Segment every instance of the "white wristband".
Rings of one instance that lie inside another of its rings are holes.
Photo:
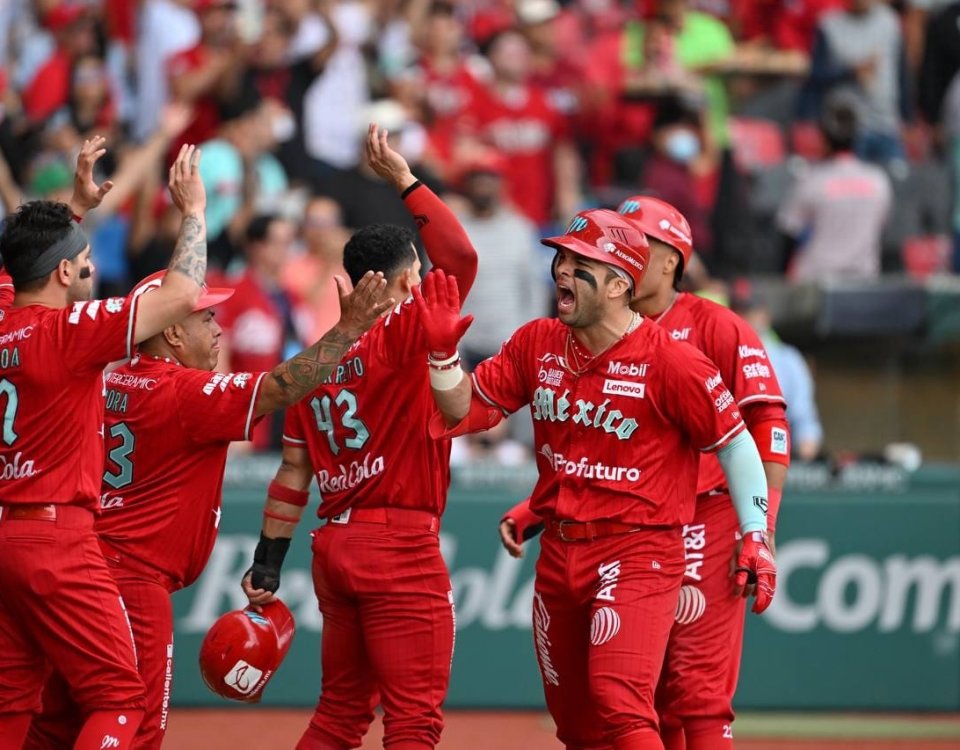
[[[439,391],[448,391],[453,389],[458,386],[465,374],[459,365],[453,368],[445,370],[438,370],[434,368],[429,368],[430,382],[433,389]]]
[[[441,360],[437,360],[432,357],[432,355],[428,355],[428,364],[429,364],[435,367],[443,367],[452,364],[460,359],[459,352],[455,350],[453,354],[449,358]]]

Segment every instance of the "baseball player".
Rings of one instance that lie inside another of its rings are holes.
[[[443,436],[484,429],[528,404],[533,418],[539,476],[530,504],[547,526],[536,569],[533,634],[548,707],[557,725],[557,735],[568,749],[611,747],[617,750],[662,750],[654,698],[685,568],[683,527],[692,520],[700,451],[715,452],[727,477],[745,541],[738,562],[738,585],[757,577],[755,609],[761,612],[772,600],[776,570],[765,540],[766,483],[758,451],[718,370],[700,351],[678,342],[628,307],[652,262],[646,239],[633,222],[609,210],[591,210],[576,215],[565,235],[542,241],[558,251],[554,263],[559,319],[533,321],[519,329],[497,355],[481,363],[469,379],[454,365],[457,342],[469,319],[460,320],[454,282],[425,285],[422,317],[431,351],[431,380],[436,401],[449,429],[436,431]]]
[[[57,665],[84,717],[75,749],[130,748],[144,711],[144,694],[122,599],[97,542],[94,526],[103,462],[104,366],[130,356],[136,344],[149,339],[190,312],[200,295],[206,264],[203,187],[198,174],[199,151],[184,145],[170,171],[170,191],[184,218],[164,283],[151,296],[91,300],[94,268],[89,244],[75,217],[97,205],[112,185],[95,185],[92,166],[105,152],[103,138],[86,140],[79,155],[74,200],[70,205],[40,200],[25,204],[6,219],[0,239],[0,254],[15,288],[14,302],[0,317],[0,406],[3,410],[3,433],[0,448],[0,624],[0,748],[20,748],[40,701],[47,663]]]
[[[391,299],[379,301],[386,284],[382,274],[367,273],[349,295],[339,277],[341,315],[339,323],[310,348],[265,373],[215,373],[221,332],[212,309],[233,295],[232,289],[205,289],[191,314],[141,344],[134,359],[106,376],[106,461],[100,500],[101,514],[95,525],[102,550],[125,603],[137,649],[139,670],[146,686],[146,713],[133,745],[136,750],[153,750],[160,747],[166,730],[173,663],[173,622],[170,595],[197,580],[213,549],[220,518],[223,475],[230,441],[248,440],[253,426],[262,416],[294,404],[331,374],[345,351],[395,302]],[[61,681],[54,678],[44,693],[44,713],[35,721],[26,745],[27,750],[70,747],[77,720]],[[139,283],[132,295],[150,293],[162,284],[162,271]]]
[[[447,691],[454,639],[453,599],[449,575],[440,554],[438,531],[449,482],[450,442],[431,440],[427,426],[434,410],[427,369],[423,319],[409,296],[421,280],[411,235],[399,228],[379,225],[356,232],[344,249],[344,266],[353,279],[372,268],[386,274],[390,296],[405,300],[360,338],[331,379],[286,414],[283,461],[268,492],[260,541],[244,588],[254,605],[268,601],[278,586],[282,561],[307,499],[311,474],[315,474],[323,500],[317,515],[326,522],[313,535],[313,580],[324,622],[322,637],[322,692],[314,716],[297,747],[301,750],[327,750],[358,747],[372,719],[377,692],[384,711],[385,745],[393,750],[422,750],[436,747],[443,725],[441,705]],[[371,167],[399,190],[416,221],[430,259],[436,267],[463,276],[465,295],[476,274],[477,254],[451,211],[412,175],[405,160],[388,146],[386,135],[371,127],[366,150]]]
[[[658,694],[662,739],[667,750],[731,750],[733,746],[733,700],[739,671],[745,611],[742,599],[734,595],[728,563],[735,558],[739,536],[737,520],[720,463],[709,453],[700,459],[695,520],[682,528],[687,565]],[[784,399],[763,345],[751,327],[730,310],[698,296],[677,291],[684,269],[689,265],[693,250],[689,223],[673,206],[654,198],[639,195],[623,202],[618,211],[634,220],[651,244],[650,263],[631,308],[664,327],[673,339],[686,342],[700,349],[717,367],[732,393],[763,460],[768,489],[767,529],[771,547],[790,454]],[[507,513],[499,528],[506,548],[519,557],[521,543],[539,522],[526,501]]]

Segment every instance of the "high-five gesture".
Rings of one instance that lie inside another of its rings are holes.
[[[93,176],[93,170],[96,163],[106,152],[106,139],[102,136],[96,136],[84,141],[77,159],[77,165],[74,177],[74,189],[69,205],[74,214],[82,218],[88,211],[99,206],[105,196],[114,186],[113,181],[107,180],[101,185],[97,185]]]
[[[447,359],[456,353],[459,342],[473,321],[472,315],[460,318],[460,296],[455,276],[445,274],[442,269],[436,269],[427,275],[420,288],[414,287],[413,292],[415,303],[419,307],[421,324],[426,338],[431,357],[436,360]]]
[[[192,214],[202,214],[206,205],[205,189],[200,174],[199,166],[201,155],[200,149],[193,145],[184,144],[169,171],[169,190],[174,203],[184,216]]]
[[[371,123],[369,127],[365,150],[368,163],[375,173],[402,192],[408,188],[416,182],[416,178],[412,173],[406,159],[400,154],[392,149],[388,143],[388,131],[379,129],[377,123]]]
[[[735,592],[739,595],[748,596],[751,585],[755,584],[755,599],[752,611],[760,615],[773,601],[776,585],[776,566],[774,557],[767,544],[764,534],[758,530],[745,534],[737,562],[735,582]]]
[[[339,296],[341,313],[339,323],[347,334],[357,338],[374,324],[382,314],[396,305],[394,298],[380,299],[386,287],[386,281],[382,273],[375,273],[368,271],[351,292],[341,276],[334,276]]]

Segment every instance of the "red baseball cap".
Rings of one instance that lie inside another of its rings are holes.
[[[57,32],[67,28],[87,14],[88,10],[87,6],[79,3],[69,2],[61,2],[44,15],[43,22],[47,29],[53,32]]]
[[[229,299],[234,293],[234,289],[219,287],[208,287],[204,284],[200,297],[193,310],[195,312],[213,307]],[[131,293],[134,297],[159,288],[166,274],[166,270],[156,272],[141,280],[134,288]]]
[[[664,201],[648,196],[634,196],[625,200],[619,207],[618,212],[634,221],[643,233],[676,249],[682,256],[684,270],[688,267],[693,253],[692,232],[688,221],[675,207]]]
[[[542,239],[541,243],[550,247],[566,249],[585,257],[618,267],[627,273],[633,282],[633,290],[638,290],[649,260],[649,242],[634,222],[615,212],[607,209],[592,209],[578,213],[569,224],[564,235]]]

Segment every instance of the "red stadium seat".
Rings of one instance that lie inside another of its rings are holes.
[[[818,127],[814,122],[804,121],[799,121],[792,124],[790,137],[793,154],[812,161],[822,160],[826,153],[826,144]]]
[[[734,159],[740,169],[749,172],[778,165],[784,160],[786,153],[783,135],[779,127],[775,122],[761,119],[739,118],[732,118],[729,122]]]
[[[952,248],[949,237],[939,235],[917,236],[907,238],[904,242],[902,250],[902,257],[905,269],[910,276],[922,279],[936,273],[944,273],[949,271]]]

